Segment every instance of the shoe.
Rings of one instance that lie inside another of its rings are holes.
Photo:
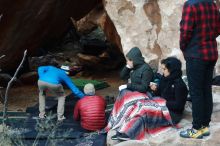
[[[131,140],[129,136],[128,137],[125,133],[121,133],[118,137],[118,140],[124,141]]]
[[[110,138],[113,140],[120,140],[118,138],[121,133],[117,132],[115,132],[117,133]]]
[[[190,129],[188,129],[180,132],[180,137],[187,138],[202,139],[203,137],[203,135],[202,130],[196,130],[192,128]]]
[[[39,115],[39,119],[45,119],[46,117],[45,113],[40,113]]]
[[[209,136],[210,134],[209,128],[204,126],[200,129],[204,137],[205,136]]]
[[[61,122],[66,119],[64,116],[60,116],[62,117],[58,117],[58,121]]]

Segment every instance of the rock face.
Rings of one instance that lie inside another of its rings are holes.
[[[147,0],[149,1],[141,0],[136,0],[132,1],[128,0],[123,1],[111,0],[106,0],[105,8],[110,18],[113,22],[120,37],[123,50],[125,54],[134,46],[139,47],[144,55],[147,62],[159,59],[163,57],[169,56],[172,54],[176,55],[181,56],[179,49],[179,32],[179,22],[181,18],[181,11],[184,0],[175,1],[169,0]]]
[[[121,1],[117,0],[94,0],[86,1],[88,0],[61,1],[49,0],[32,2],[25,0],[21,2],[15,2],[11,0],[0,0],[0,56],[6,55],[4,58],[0,59],[0,68],[4,71],[14,70],[21,59],[24,50],[28,48],[28,55],[32,55],[37,53],[37,48],[47,40],[59,38],[70,24],[70,18],[75,22],[79,32],[87,32],[92,30],[98,25],[105,33],[107,40],[116,45],[125,55],[132,47],[136,46],[140,48],[145,57],[146,61],[152,63],[156,68],[159,60],[168,56],[176,56],[184,62],[183,56],[179,48],[179,24],[181,17],[181,12],[183,4],[185,0],[180,0],[176,1],[170,0],[125,0]],[[217,70],[220,70],[219,68],[220,61],[217,62]]]
[[[36,48],[47,39],[53,39],[61,36],[68,26],[71,16],[74,20],[78,20],[83,17],[85,17],[75,24],[80,32],[84,32],[89,31],[99,25],[105,33],[107,40],[113,42],[125,55],[132,47],[137,46],[141,48],[147,62],[152,62],[156,67],[160,58],[174,55],[183,60],[182,54],[179,49],[179,24],[181,17],[181,12],[183,4],[185,0],[179,0],[174,2],[171,0],[133,0],[135,1],[127,0],[122,1],[114,0],[103,0],[105,12],[102,6],[101,0],[81,1],[65,1],[59,2],[52,0],[48,0],[41,2],[30,2],[26,0],[18,3],[13,1],[0,0],[0,47],[1,55],[5,54],[7,56],[0,60],[0,65],[4,72],[15,68],[22,56],[24,49],[28,49],[28,54],[30,55],[36,53]],[[88,12],[93,9],[94,11]]]
[[[115,0],[105,0],[105,8],[109,17],[112,21],[120,37],[121,43],[123,51],[125,55],[131,48],[135,46],[139,47],[144,55],[147,62],[155,61],[157,66],[159,59],[164,58],[170,56],[176,56],[184,62],[184,57],[183,59],[182,53],[179,48],[179,23],[181,19],[182,7],[185,0],[180,0],[176,1],[170,0],[125,0],[121,1]]]
[[[6,56],[0,60],[0,68],[4,71],[14,70],[20,61],[24,50],[28,48],[28,56],[36,52],[36,48],[45,40],[49,39],[53,39],[60,36],[66,30],[68,26],[70,21],[70,17],[76,20],[78,20],[84,16],[98,4],[102,2],[101,0],[75,0],[57,1],[53,0],[35,1],[31,1],[25,0],[21,1],[5,0],[0,0],[0,52],[0,56],[4,54]]]

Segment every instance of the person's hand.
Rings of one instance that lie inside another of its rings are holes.
[[[125,83],[124,85],[120,85],[119,87],[119,91],[120,91],[127,88],[127,85]]]
[[[131,65],[130,67],[128,63],[126,66],[126,67],[130,69],[132,69]]]
[[[149,84],[151,90],[154,91],[158,90],[157,89],[157,84],[152,82],[150,82],[150,86]]]

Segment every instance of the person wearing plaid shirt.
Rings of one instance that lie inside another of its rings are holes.
[[[211,119],[212,112],[213,108],[212,89],[211,87],[214,67],[218,58],[218,54],[216,38],[220,33],[220,14],[218,8],[213,0],[187,0],[184,4],[182,12],[182,18],[180,24],[180,49],[182,50],[184,57],[186,61],[186,70],[189,86],[189,90],[190,96],[192,100],[192,118],[193,116],[192,128],[180,132],[180,136],[186,138],[204,138],[202,137],[210,135],[209,126]]]

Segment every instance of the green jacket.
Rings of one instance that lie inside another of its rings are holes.
[[[125,66],[122,70],[120,74],[121,79],[126,80],[128,80],[130,77],[130,83],[127,84],[127,89],[131,90],[132,91],[138,91],[144,93],[146,93],[149,87],[149,85],[153,78],[153,71],[151,67],[146,63],[145,62],[140,50],[136,47],[134,47],[127,53],[126,57],[132,60],[133,62],[134,67],[131,69],[130,69]]]

